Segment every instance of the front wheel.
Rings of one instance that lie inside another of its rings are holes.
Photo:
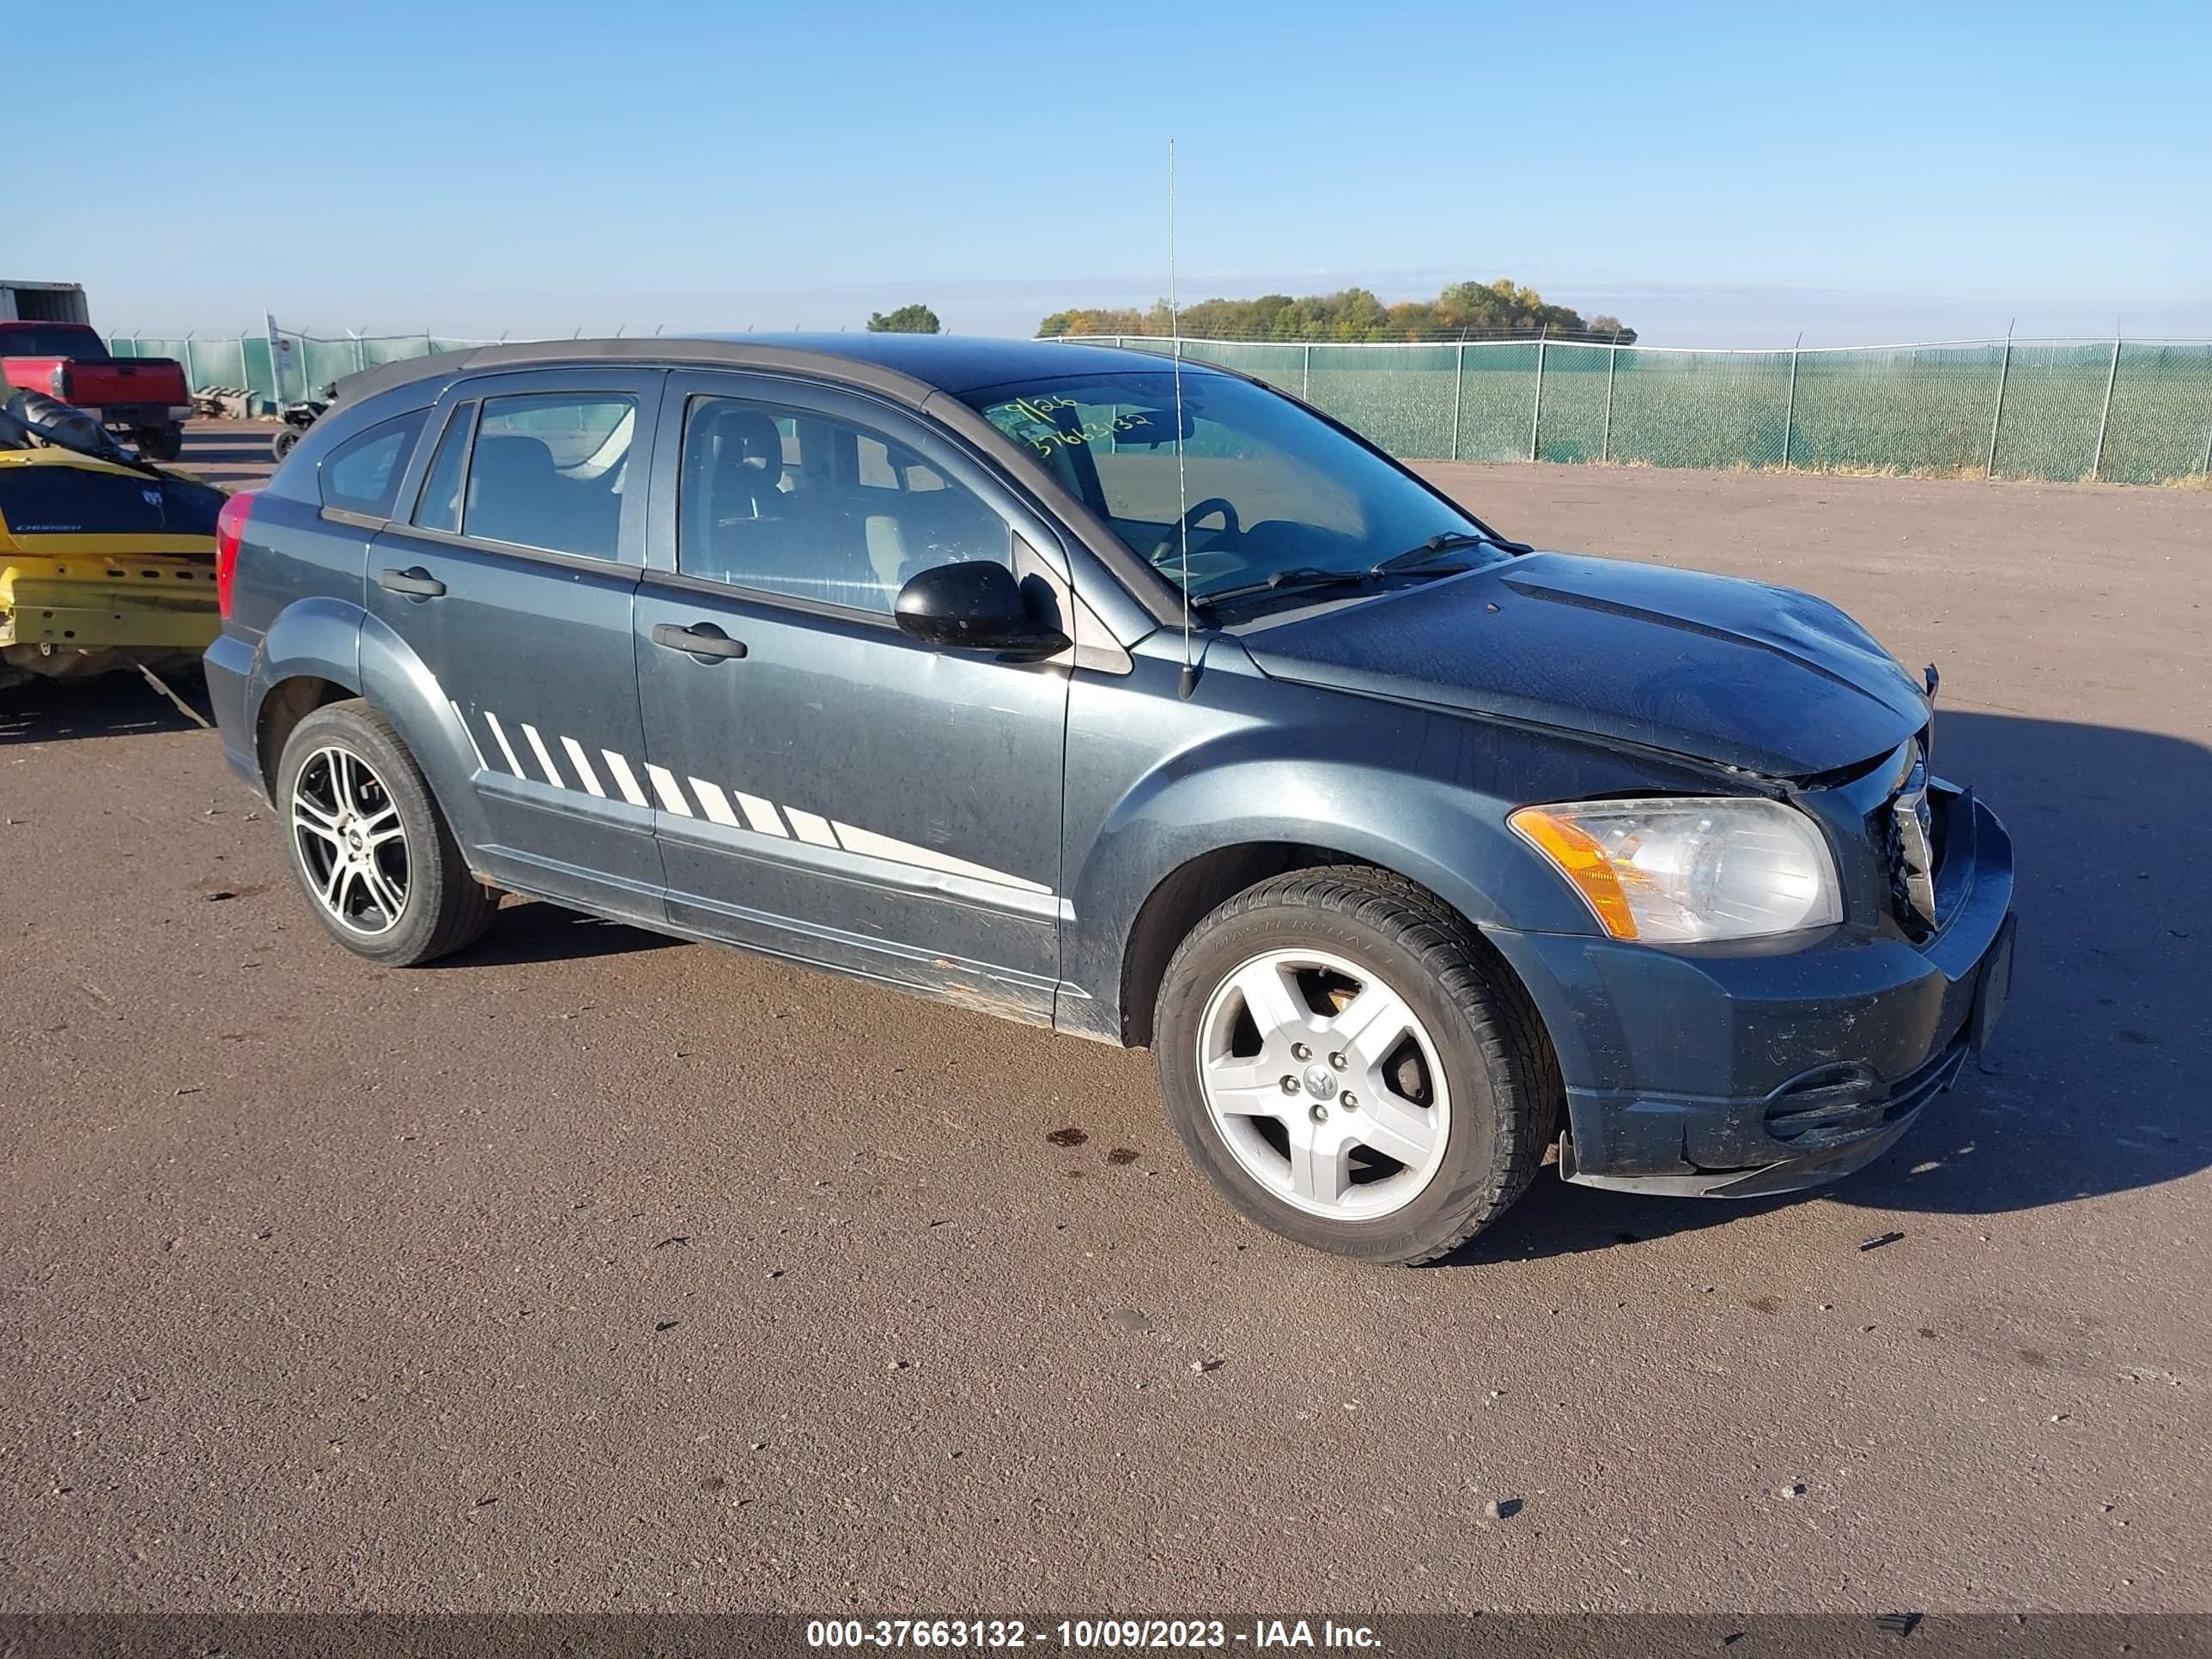
[[[1179,948],[1162,982],[1155,1024],[1156,1054],[1170,1115],[1197,1164],[1242,1212],[1275,1231],[1315,1248],[1379,1262],[1414,1264],[1444,1255],[1502,1215],[1533,1180],[1553,1111],[1554,1073],[1533,1010],[1466,921],[1414,883],[1361,866],[1295,872],[1232,897],[1204,919]]]
[[[347,950],[386,965],[410,967],[462,948],[482,934],[496,909],[497,896],[474,880],[416,762],[389,724],[363,701],[325,704],[301,720],[284,745],[278,768],[276,799],[285,823],[290,864],[319,921]]]

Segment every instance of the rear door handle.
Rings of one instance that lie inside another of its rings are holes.
[[[749,653],[744,642],[730,638],[712,623],[702,623],[688,628],[671,623],[654,624],[650,634],[654,645],[705,659],[744,659]]]
[[[380,571],[376,579],[380,586],[390,592],[416,598],[442,597],[447,592],[446,584],[432,576],[419,565],[404,570],[388,568]]]

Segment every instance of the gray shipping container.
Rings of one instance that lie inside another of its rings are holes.
[[[10,281],[0,281],[0,321],[13,320],[85,324],[90,321],[88,302],[82,286],[73,283]]]

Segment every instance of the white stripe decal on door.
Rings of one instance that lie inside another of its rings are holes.
[[[737,799],[749,827],[757,834],[788,838],[788,834],[773,803],[757,796],[738,792]]]
[[[534,726],[524,722],[521,729],[546,775],[548,781],[556,787],[567,787],[564,781],[556,766],[540,734]]]
[[[664,810],[687,817],[696,816],[673,775],[666,768],[648,762],[647,770]]]
[[[524,777],[525,774],[495,714],[486,708],[484,717],[510,771],[519,778]]]
[[[711,781],[692,777],[688,781],[709,820],[720,825],[735,827],[738,821],[721,788]]]
[[[602,754],[608,764],[611,775],[628,803],[635,807],[646,807],[649,804],[626,759],[616,751],[602,749]]]
[[[479,770],[489,770],[488,765],[467,718],[456,700],[450,704],[470,743],[476,757]]]
[[[837,836],[847,851],[1039,893],[1048,893],[1051,890],[1039,884],[838,822],[834,826]]]
[[[793,836],[808,844],[1042,895],[1053,892],[1048,885],[786,805],[691,776],[680,781],[668,768],[646,762],[645,769],[661,810],[677,817],[696,817],[687,782],[707,820],[726,828],[744,828],[757,835],[787,839]],[[615,786],[630,806],[643,808],[650,804],[628,758],[614,750],[599,750]],[[575,738],[559,738],[582,789],[598,799],[608,798],[586,750]],[[550,747],[534,724],[518,723],[549,782],[563,790],[572,787],[557,766]],[[486,708],[483,715],[508,769],[518,778],[527,777],[497,714]],[[488,763],[457,701],[451,705],[468,735],[480,769],[489,770]]]
[[[561,740],[571,762],[586,791],[596,798],[605,799],[605,792],[581,745],[574,738],[564,736]]]

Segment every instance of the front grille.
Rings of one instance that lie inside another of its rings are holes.
[[[1934,887],[1940,872],[1944,831],[1942,798],[1929,788],[1926,730],[1915,741],[1915,758],[1901,785],[1869,817],[1869,839],[1880,848],[1890,912],[1909,935],[1918,940],[1935,932]]]

